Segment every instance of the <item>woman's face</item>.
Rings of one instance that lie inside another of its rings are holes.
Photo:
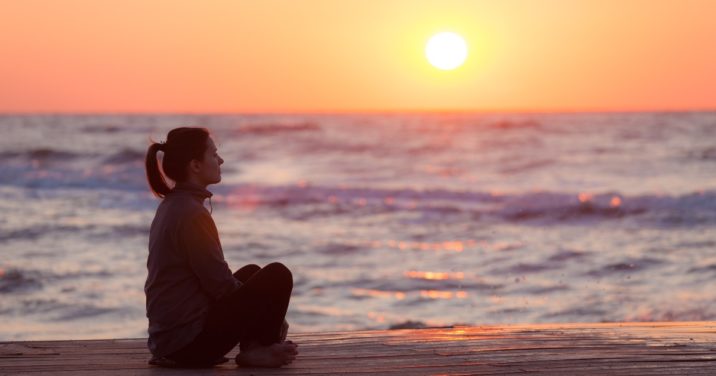
[[[224,161],[218,154],[215,144],[211,138],[208,138],[207,143],[207,148],[204,154],[203,161],[200,162],[200,168],[198,172],[198,177],[201,182],[206,185],[219,183],[221,180],[221,175],[220,166]]]

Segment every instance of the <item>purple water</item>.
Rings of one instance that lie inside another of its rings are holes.
[[[145,277],[148,228],[158,202],[146,188],[142,159],[150,138],[161,141],[172,127],[205,126],[211,129],[224,159],[222,184],[211,186],[213,213],[230,267],[282,261],[294,272],[295,286],[288,317],[294,331],[382,329],[399,326],[499,323],[682,320],[716,320],[716,113],[640,113],[632,114],[529,114],[178,116],[0,116],[0,340],[146,337],[143,285]]]

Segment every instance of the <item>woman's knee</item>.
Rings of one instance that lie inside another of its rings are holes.
[[[258,265],[254,264],[248,264],[239,269],[239,271],[244,270],[250,271],[255,273],[257,271],[261,269]]]
[[[278,262],[274,262],[265,266],[263,270],[270,272],[277,278],[284,281],[288,285],[291,287],[293,286],[293,279],[291,271],[283,264]]]
[[[236,279],[242,282],[246,282],[252,276],[261,269],[258,265],[252,264],[250,264],[243,267],[236,271],[233,275]]]

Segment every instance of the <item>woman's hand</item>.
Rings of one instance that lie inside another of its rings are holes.
[[[282,342],[285,341],[288,333],[289,324],[288,323],[285,319],[284,321],[281,328],[280,335],[280,339]]]

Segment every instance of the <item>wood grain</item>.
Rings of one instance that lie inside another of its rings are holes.
[[[308,333],[293,334],[289,337],[299,344],[300,357],[292,365],[279,369],[240,368],[231,362],[209,369],[166,369],[147,365],[150,355],[146,348],[146,339],[130,339],[0,342],[0,375],[30,374],[73,375],[214,375],[221,374],[246,375],[468,375],[716,375],[716,322],[662,322],[644,323],[547,324],[461,327],[375,331]],[[236,350],[227,355],[232,359],[236,354]]]

